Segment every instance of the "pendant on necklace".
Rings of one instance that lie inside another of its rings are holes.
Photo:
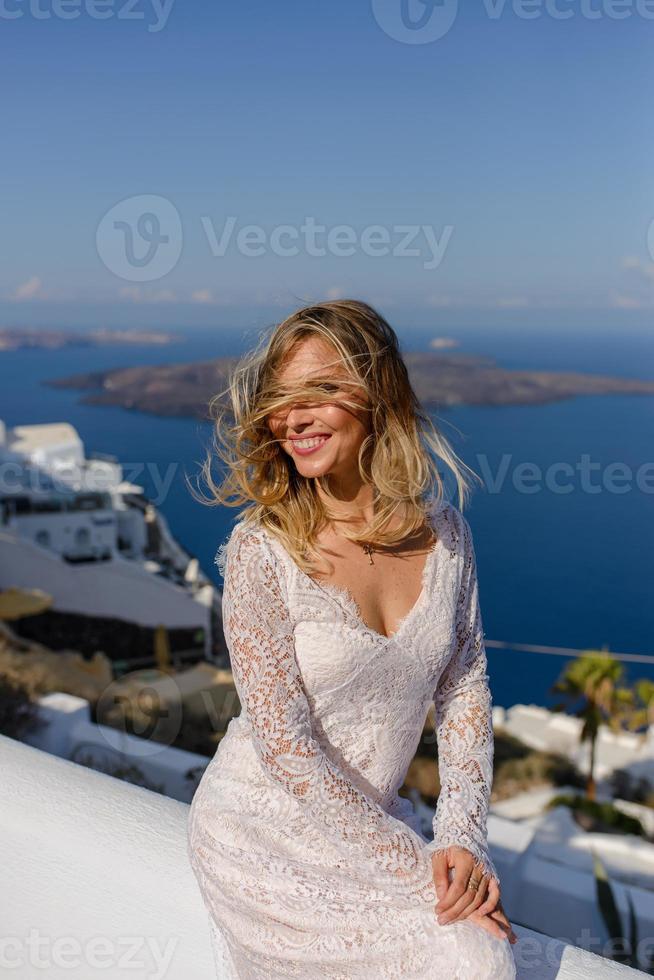
[[[373,548],[369,543],[362,545],[363,549],[369,556],[370,560],[370,564],[374,564],[374,562],[372,556],[373,552]]]

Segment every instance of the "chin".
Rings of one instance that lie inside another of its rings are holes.
[[[324,464],[312,466],[310,465],[300,466],[296,464],[296,468],[300,475],[310,478],[316,478],[324,476],[330,473],[331,469],[329,465]]]

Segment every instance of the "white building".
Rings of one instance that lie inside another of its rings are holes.
[[[53,612],[67,614],[57,627],[69,631],[66,646],[84,651],[80,636],[99,636],[100,647],[113,659],[120,659],[119,639],[132,626],[153,630],[163,625],[175,639],[170,641],[174,654],[178,648],[180,660],[212,659],[216,644],[222,645],[220,593],[200,570],[197,559],[190,556],[173,536],[163,515],[145,498],[142,487],[124,480],[122,466],[111,456],[86,458],[82,441],[74,427],[65,422],[7,428],[0,419],[0,588],[39,589],[53,597]]]

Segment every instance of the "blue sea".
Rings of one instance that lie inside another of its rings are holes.
[[[438,411],[436,420],[460,457],[480,475],[465,513],[473,529],[486,640],[654,655],[654,396],[579,397],[536,407],[461,407]],[[127,410],[80,405],[80,392],[47,388],[41,381],[76,373],[138,364],[175,363],[239,353],[256,339],[236,331],[183,329],[184,341],[163,348],[136,346],[0,353],[0,418],[8,425],[69,421],[78,430],[88,452],[113,453],[124,465],[126,478],[141,485],[166,516],[173,532],[219,586],[221,581],[212,559],[231,526],[237,511],[202,505],[192,498],[186,480],[198,487],[198,468],[210,445],[209,423],[187,419],[165,419]],[[654,380],[654,337],[619,332],[594,336],[561,332],[469,331],[455,333],[461,352],[489,355],[506,368],[570,370]],[[507,706],[519,702],[550,706],[558,700],[550,689],[567,662],[566,657],[487,647],[494,704]],[[398,331],[404,351],[426,350],[432,336],[448,331]],[[654,675],[653,664],[625,663],[625,682]]]

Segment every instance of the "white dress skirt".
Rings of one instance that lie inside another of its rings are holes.
[[[194,795],[188,818],[188,854],[208,912],[217,976],[226,980],[458,980],[515,980],[516,967],[511,945],[469,920],[439,925],[431,853],[453,845],[467,848],[499,882],[487,845],[486,820],[492,780],[493,744],[491,701],[472,536],[468,522],[454,504],[432,500],[428,516],[438,536],[425,562],[420,598],[389,638],[368,627],[350,591],[318,582],[303,572],[276,538],[261,525],[239,520],[215,557],[224,577],[223,624],[242,713],[232,720]],[[416,751],[431,702],[435,703],[441,789],[430,842],[422,834],[411,802],[397,794]]]

